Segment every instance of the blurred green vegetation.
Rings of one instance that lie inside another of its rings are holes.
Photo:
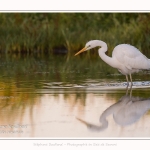
[[[88,83],[95,83],[95,81],[99,83],[106,82],[104,83],[117,82],[126,82],[126,80],[125,76],[120,74],[117,69],[115,69],[109,66],[98,57],[92,55],[91,57],[84,57],[82,54],[81,57],[72,57],[72,59],[68,60],[68,56],[66,55],[55,55],[55,58],[53,55],[33,56],[13,54],[8,54],[6,55],[0,55],[0,61],[1,59],[0,68],[1,72],[0,73],[0,81],[4,82],[7,88],[11,88],[10,83],[13,82],[17,87],[28,91],[29,89],[27,88],[33,89],[33,93],[35,91],[34,90],[43,88],[43,82],[45,83],[49,83],[51,84],[47,87],[49,88],[53,88],[53,85],[50,85],[56,82],[58,83],[62,83],[61,86],[65,87],[69,85],[71,87],[76,84],[83,85]],[[148,71],[135,74],[133,76],[133,80],[136,81],[147,81],[149,78],[149,72]],[[2,90],[4,88],[5,90],[5,86],[1,86]],[[55,85],[58,86],[60,85]]]
[[[68,55],[55,55],[55,57],[52,55],[49,56],[47,55],[40,56],[36,55],[32,56],[24,55],[12,54],[8,54],[6,55],[0,55],[0,61],[1,59],[0,68],[1,72],[0,73],[0,80],[5,81],[3,82],[8,83],[8,87],[12,79],[14,79],[18,86],[21,87],[21,86],[25,87],[30,85],[30,88],[41,88],[41,86],[43,86],[40,81],[51,82],[60,82],[73,84],[79,82],[83,81],[87,79],[95,79],[118,78],[114,76],[109,76],[109,75],[114,73],[118,73],[119,72],[115,69],[109,66],[98,57],[94,56],[90,57],[81,57],[84,56],[78,57],[73,57],[72,59],[68,59]],[[19,85],[20,81],[26,81],[26,83],[20,84]],[[33,85],[29,83],[34,82]],[[105,76],[108,75],[107,77]]]
[[[128,43],[135,46],[145,53],[147,53],[150,48],[150,13],[0,13],[0,52],[11,53],[51,53],[54,51],[64,53],[77,51],[84,46],[87,41],[94,39],[99,39],[104,41],[108,44],[110,51],[117,45],[121,43]]]

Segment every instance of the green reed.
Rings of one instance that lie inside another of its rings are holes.
[[[0,51],[7,53],[15,53],[13,52],[22,53],[24,52],[29,53],[51,53],[55,50],[61,50],[66,49],[69,53],[77,51],[84,46],[87,41],[94,39],[99,39],[105,41],[108,45],[109,49],[111,50],[118,44],[123,43],[127,43],[135,45],[138,48],[146,52],[150,47],[150,40],[149,36],[150,30],[150,14],[140,13],[0,13]]]

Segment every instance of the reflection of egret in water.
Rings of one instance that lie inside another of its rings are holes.
[[[90,130],[97,131],[102,131],[108,127],[108,123],[107,118],[111,113],[113,116],[114,121],[119,125],[124,126],[130,125],[134,123],[140,119],[150,108],[150,98],[145,99],[147,98],[133,97],[132,94],[132,88],[131,90],[130,95],[127,94],[120,98],[120,100],[116,103],[112,105],[103,112],[100,117],[100,121],[101,125],[100,126],[92,124],[81,119],[77,118],[80,121],[86,125]]]

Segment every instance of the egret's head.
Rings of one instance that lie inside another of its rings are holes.
[[[93,40],[88,42],[87,42],[85,46],[85,47],[75,54],[75,56],[83,52],[91,49],[97,46],[97,41],[99,40]]]

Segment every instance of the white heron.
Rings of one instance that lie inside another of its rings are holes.
[[[104,62],[105,62],[112,67],[118,69],[119,72],[126,76],[127,84],[127,88],[129,84],[128,75],[130,76],[131,86],[133,85],[132,82],[132,78],[131,74],[137,72],[138,72],[141,70],[146,70],[150,69],[150,59],[149,59],[138,50],[138,49],[131,45],[127,44],[121,44],[115,47],[112,53],[112,57],[107,56],[105,53],[107,50],[107,44],[104,42],[100,40],[92,40],[88,42],[87,42],[84,48],[75,54],[75,56],[83,52],[91,49],[96,47],[100,47],[98,50],[99,55]]]

